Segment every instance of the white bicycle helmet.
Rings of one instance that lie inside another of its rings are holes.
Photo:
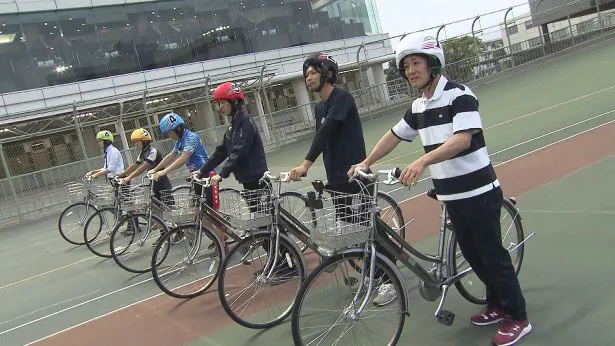
[[[438,41],[433,36],[423,33],[405,35],[400,41],[398,47],[398,51],[396,55],[396,63],[402,78],[407,79],[403,66],[403,59],[408,56],[414,54],[426,56],[428,61],[428,65],[431,71],[432,78],[441,71],[441,70],[445,65],[445,59],[443,50]]]

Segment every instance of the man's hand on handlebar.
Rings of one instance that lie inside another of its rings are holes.
[[[354,165],[348,170],[347,175],[349,178],[355,175],[355,171],[358,169],[363,170],[361,171],[368,172],[369,170],[369,165],[366,164],[365,161],[362,162]]]

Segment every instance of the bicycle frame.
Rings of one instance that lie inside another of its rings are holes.
[[[376,250],[375,244],[379,245],[401,262],[427,284],[442,289],[442,295],[435,316],[440,317],[442,309],[449,287],[462,278],[473,272],[472,268],[470,267],[452,276],[444,278],[442,271],[446,261],[444,257],[445,253],[447,226],[446,228],[447,213],[445,205],[442,205],[441,221],[438,244],[438,254],[434,256],[425,255],[415,249],[396,233],[385,223],[376,216],[378,211],[377,199],[379,174],[391,174],[391,171],[380,171],[376,174],[370,175],[359,171],[359,175],[375,180],[373,192],[374,202],[372,209],[373,226],[369,238],[362,251],[370,256],[370,267],[368,292],[356,314],[360,314],[367,305],[373,287],[374,275],[374,269],[377,255],[382,252]],[[429,262],[436,264],[436,273],[432,274],[414,259],[412,255]],[[533,232],[509,251],[514,251],[535,234]],[[363,284],[362,279],[354,300],[357,300]],[[390,237],[400,244],[401,248],[392,241]],[[366,270],[364,261],[362,272]]]

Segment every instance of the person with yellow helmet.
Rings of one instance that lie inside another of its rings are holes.
[[[140,128],[133,131],[131,134],[130,140],[134,143],[139,150],[139,154],[135,162],[129,166],[126,170],[117,176],[121,178],[120,185],[129,184],[131,180],[152,168],[157,166],[162,160],[163,156],[160,151],[153,147],[151,134],[146,129]],[[170,179],[166,176],[162,176],[161,178],[154,182],[154,195],[156,199],[161,200],[161,192],[167,190],[172,190],[172,185]]]
[[[106,175],[107,180],[111,178],[124,170],[124,164],[122,156],[119,150],[113,145],[114,137],[110,131],[102,130],[97,133],[96,138],[98,145],[104,152],[104,164],[102,168],[90,171],[87,175],[94,179],[100,176]]]

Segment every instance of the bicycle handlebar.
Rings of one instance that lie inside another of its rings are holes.
[[[258,181],[262,182],[264,179],[268,179],[276,181],[278,180],[282,182],[289,182],[290,172],[282,172],[280,173],[276,176],[272,175],[269,171],[266,171],[263,175],[263,177]],[[304,174],[300,177],[306,177],[307,175],[308,174]]]

